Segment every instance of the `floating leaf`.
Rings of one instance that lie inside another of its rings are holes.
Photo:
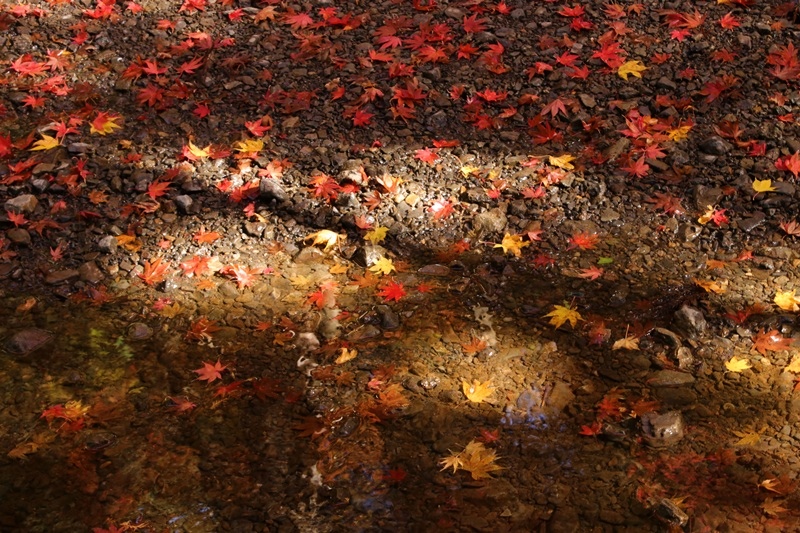
[[[790,291],[778,291],[774,298],[774,303],[783,310],[794,312],[800,310],[800,300],[795,294],[795,290],[793,289]]]
[[[485,447],[483,443],[473,440],[465,448],[462,452],[452,454],[438,462],[442,466],[442,470],[452,467],[454,473],[460,469],[469,471],[473,479],[477,480],[491,477],[490,472],[501,470],[504,468],[494,463],[498,458],[495,451]]]
[[[740,438],[740,440],[733,444],[736,446],[752,446],[758,444],[761,440],[761,435],[766,429],[766,427],[761,430],[757,432],[753,430],[750,430],[746,432],[742,432],[734,430],[733,434]]]
[[[554,310],[543,317],[550,317],[549,323],[557,328],[558,328],[568,321],[573,328],[577,325],[578,321],[583,320],[580,314],[569,306],[554,305]]]
[[[492,395],[495,389],[488,380],[482,383],[480,383],[476,378],[471,385],[465,381],[462,381],[462,389],[468,400],[474,403],[478,403],[482,402]]]
[[[210,153],[210,145],[204,149],[196,146],[193,142],[189,141],[188,146],[189,152],[196,157],[201,158],[205,158],[209,157]]]
[[[374,245],[378,244],[384,240],[388,231],[387,227],[379,226],[365,233],[364,239],[369,241]]]
[[[264,146],[264,142],[260,139],[249,139],[235,143],[234,148],[237,151],[245,153],[256,152],[262,150]]]
[[[742,372],[744,370],[751,368],[752,366],[749,361],[745,359],[741,359],[736,356],[726,362],[725,361],[725,366],[728,371],[736,373]]]
[[[513,235],[506,233],[501,243],[494,245],[494,248],[502,248],[505,254],[511,252],[516,257],[521,257],[521,249],[529,245],[530,241],[523,241],[521,235]]]

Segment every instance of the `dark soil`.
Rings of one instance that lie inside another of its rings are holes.
[[[800,8],[796,2],[733,0],[714,2],[359,2],[145,2],[0,4],[0,196],[0,292],[0,530],[9,532],[502,531],[799,531],[800,351],[796,180],[800,171]]]

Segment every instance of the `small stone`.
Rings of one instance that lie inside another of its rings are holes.
[[[766,217],[765,213],[759,211],[754,213],[749,217],[744,219],[737,222],[738,228],[745,232],[749,232],[761,225],[766,221]]]
[[[418,273],[426,275],[435,276],[447,276],[452,272],[449,266],[438,264],[430,264],[422,267],[418,270]]]
[[[145,340],[149,338],[153,335],[153,331],[151,327],[145,323],[139,322],[131,324],[128,328],[127,333],[127,337],[131,340],[139,341],[140,340]]]
[[[19,331],[15,333],[4,342],[4,347],[7,352],[16,355],[25,355],[43,346],[53,339],[53,334],[45,330],[37,328],[32,328]]]
[[[677,89],[677,85],[672,79],[662,76],[656,83],[657,87],[662,89],[673,90]]]
[[[507,224],[507,219],[504,213],[499,208],[495,208],[478,214],[474,217],[473,222],[474,229],[481,235],[486,234],[499,233],[503,231]]]
[[[701,311],[688,305],[684,305],[674,314],[675,325],[676,329],[688,339],[694,339],[704,334],[707,328],[707,323]]]
[[[94,285],[101,281],[106,277],[94,261],[89,261],[82,264],[79,268],[80,278],[81,280]]]
[[[371,339],[380,336],[382,331],[377,327],[370,324],[354,330],[350,332],[347,336],[347,340],[354,342]]]
[[[186,214],[190,214],[193,203],[193,200],[191,196],[187,195],[179,195],[174,198],[175,203],[181,213]]]
[[[645,442],[650,446],[656,448],[661,448],[671,446],[680,441],[685,436],[685,425],[681,413],[677,411],[671,411],[660,415],[653,412],[641,415],[642,429]]]
[[[33,194],[24,194],[16,197],[5,202],[4,207],[6,210],[14,213],[30,214],[35,210],[38,205],[38,199]]]
[[[295,263],[300,264],[312,265],[321,263],[324,259],[325,255],[323,251],[313,246],[307,246],[300,251],[294,258]]]
[[[271,178],[265,178],[260,180],[259,193],[262,199],[269,201],[273,199],[280,203],[288,200],[288,196],[281,183],[277,179]]]
[[[16,244],[23,245],[31,245],[31,238],[30,234],[26,229],[22,228],[12,228],[6,232],[6,235],[11,242]]]
[[[575,400],[575,396],[568,384],[560,381],[555,383],[546,399],[546,406],[554,412],[556,413],[560,413]]]
[[[648,385],[656,387],[671,387],[691,384],[695,382],[695,378],[690,374],[683,372],[668,370],[661,370],[654,373],[651,378],[646,381]]]
[[[65,269],[51,272],[46,275],[44,282],[49,285],[55,285],[72,281],[80,277],[80,271],[73,269]]]
[[[399,328],[401,324],[399,316],[396,312],[395,313],[389,305],[379,305],[375,307],[381,317],[381,327],[386,330],[393,330]]]
[[[266,229],[266,223],[258,220],[254,221],[246,221],[244,224],[244,230],[247,235],[257,238],[261,238],[263,234]]]
[[[106,235],[99,240],[97,244],[98,250],[104,253],[115,253],[118,246],[118,242],[116,238],[112,235]]]
[[[734,149],[732,145],[721,137],[716,135],[713,135],[700,142],[699,149],[703,152],[707,154],[719,156],[727,153]]]
[[[609,222],[617,220],[620,218],[620,214],[615,210],[608,208],[604,208],[600,214],[600,218],[601,222]]]

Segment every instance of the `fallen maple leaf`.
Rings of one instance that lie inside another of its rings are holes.
[[[506,233],[501,243],[494,245],[494,248],[502,248],[505,254],[511,252],[516,257],[521,257],[521,249],[530,245],[530,241],[523,241],[521,235],[513,235]]]
[[[568,154],[564,154],[558,157],[552,156],[548,156],[548,161],[550,165],[556,166],[565,170],[571,170],[576,167],[570,163],[576,159],[575,156]]]
[[[222,378],[221,373],[228,367],[221,364],[219,358],[218,361],[214,364],[203,362],[203,367],[192,371],[198,374],[197,380],[203,380],[209,383]]]
[[[796,151],[793,155],[781,158],[776,161],[775,166],[778,170],[783,170],[791,172],[795,178],[800,177],[800,151]]]
[[[396,270],[395,266],[390,258],[382,257],[372,265],[369,270],[375,273],[380,273],[384,275],[387,275]]]
[[[778,351],[787,350],[793,342],[793,338],[786,338],[782,336],[778,330],[772,330],[768,331],[762,330],[753,336],[753,348],[757,350],[761,355],[766,355],[766,351]]]
[[[305,237],[304,242],[311,240],[313,240],[312,245],[324,244],[324,251],[328,251],[337,244],[338,241],[342,236],[330,230],[321,230]]]
[[[575,248],[578,248],[582,250],[589,250],[594,248],[599,241],[599,237],[597,234],[585,232],[578,232],[568,239],[570,245],[566,250],[571,250]]]
[[[628,75],[632,75],[638,78],[642,78],[642,74],[647,68],[639,61],[635,60],[631,60],[624,63],[619,66],[617,72],[620,77],[627,81]]]
[[[728,282],[726,279],[721,282],[710,280],[702,280],[693,278],[694,283],[705,290],[707,292],[711,292],[717,294],[721,294],[725,293]]]
[[[378,226],[373,229],[369,231],[364,235],[364,239],[369,241],[374,245],[378,244],[384,240],[388,231],[387,227]]]
[[[472,385],[465,381],[462,381],[462,389],[468,400],[474,403],[480,403],[482,402],[492,395],[495,389],[489,380],[481,383],[476,379],[474,379]]]
[[[558,305],[554,305],[554,310],[544,316],[545,318],[550,317],[549,323],[557,328],[561,327],[564,323],[569,322],[573,329],[577,324],[577,322],[583,319],[576,309],[572,309],[568,304],[564,306]]]
[[[772,184],[772,180],[766,179],[768,180],[753,180],[752,187],[756,194],[763,192],[769,192],[777,190]]]
[[[32,145],[34,146],[28,150],[31,151],[40,151],[49,150],[60,145],[59,140],[54,137],[45,134],[41,134],[42,139],[37,141]]]
[[[793,312],[800,310],[800,299],[795,294],[795,288],[790,291],[778,291],[774,298],[774,303],[783,310]]]
[[[398,301],[406,296],[406,292],[402,284],[392,280],[392,281],[383,286],[377,293],[380,296],[386,301]]]
[[[90,133],[94,134],[105,135],[111,133],[116,129],[120,129],[122,127],[116,122],[122,118],[117,115],[112,115],[106,112],[99,112],[97,116],[90,124]]]
[[[169,262],[162,263],[162,257],[157,257],[152,261],[146,260],[144,266],[143,272],[137,275],[148,285],[152,285],[163,280],[169,268],[170,264]]]
[[[639,338],[634,336],[627,336],[614,342],[612,350],[624,349],[631,350],[639,350]]]
[[[752,366],[748,360],[738,358],[738,356],[735,356],[729,360],[725,362],[725,366],[728,371],[736,373],[742,372],[744,370],[751,368]]]
[[[795,490],[797,483],[791,480],[788,476],[784,474],[777,478],[769,478],[759,483],[759,486],[765,489],[780,495],[785,496],[791,493]]]
[[[338,365],[350,361],[356,357],[358,352],[355,349],[349,350],[345,347],[341,347],[341,353],[338,358],[333,362]]]
[[[474,480],[478,480],[491,477],[490,472],[501,470],[504,468],[494,463],[498,458],[495,451],[485,447],[483,443],[473,440],[467,445],[463,451],[451,455],[441,460],[438,464],[442,465],[442,470],[452,467],[454,473],[460,469],[468,471]]]

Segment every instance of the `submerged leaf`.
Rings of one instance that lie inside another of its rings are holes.
[[[577,322],[583,319],[579,313],[568,305],[564,306],[558,305],[554,305],[554,310],[547,314],[543,317],[550,317],[549,323],[557,328],[561,327],[564,323],[569,322],[573,329],[577,324]]]

